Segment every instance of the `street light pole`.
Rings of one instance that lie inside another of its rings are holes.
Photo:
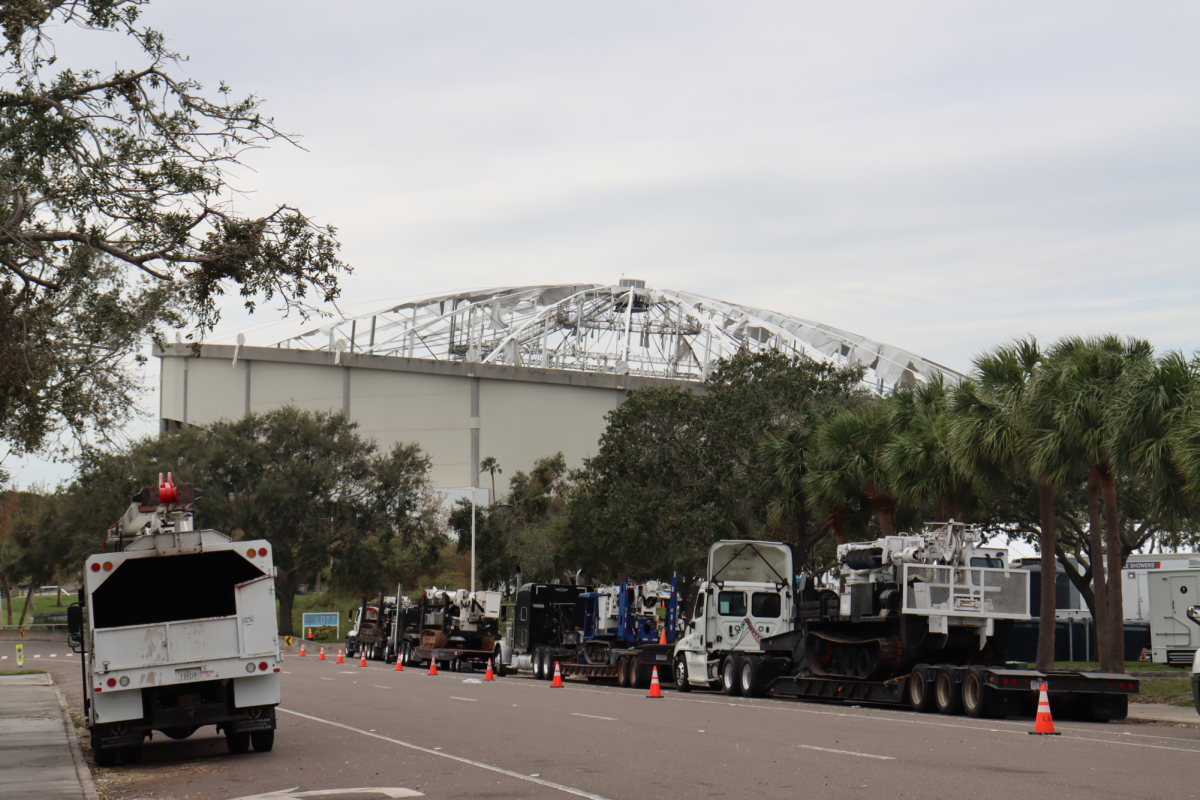
[[[471,508],[472,512],[471,529],[471,591],[473,594],[476,590],[476,512],[474,492],[472,489],[471,496]]]

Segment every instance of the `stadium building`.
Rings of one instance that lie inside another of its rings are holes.
[[[416,441],[432,457],[435,487],[489,486],[477,469],[482,458],[493,455],[507,474],[529,469],[537,458],[561,451],[573,467],[595,451],[607,414],[632,390],[647,386],[697,387],[718,360],[742,348],[778,350],[822,361],[864,366],[864,387],[878,394],[940,376],[955,383],[960,374],[908,351],[812,321],[676,290],[647,288],[642,281],[622,280],[619,285],[565,285],[494,288],[422,299],[324,322],[287,339],[251,342],[240,333],[235,344],[204,344],[196,354],[190,344],[176,343],[154,353],[161,359],[161,428],[164,432],[291,404],[301,408],[342,411],[384,450],[399,441]]]

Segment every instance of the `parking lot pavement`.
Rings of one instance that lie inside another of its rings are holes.
[[[435,798],[475,797],[592,798],[821,796],[827,798],[876,796],[1113,798],[1194,796],[1191,777],[1200,748],[1200,730],[1136,725],[1059,722],[1059,737],[1030,737],[1031,720],[982,720],[770,699],[751,700],[698,691],[684,696],[668,688],[662,700],[646,699],[645,692],[571,680],[560,690],[522,676],[481,683],[482,675],[446,673],[433,677],[413,668],[400,673],[374,661],[364,668],[289,654],[283,670],[283,701],[273,753],[227,756],[222,739],[202,731],[186,741],[153,740],[140,766],[98,771],[116,797],[158,796],[228,800],[296,787],[296,792],[363,787],[412,792]]]

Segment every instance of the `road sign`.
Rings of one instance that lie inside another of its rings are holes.
[[[292,643],[292,636],[285,636],[285,646],[291,647]]]
[[[23,648],[23,644],[16,644],[16,663],[19,668],[23,666],[24,661]]]
[[[302,628],[325,627],[337,627],[337,638],[340,638],[340,614],[337,612],[310,612],[302,614]]]

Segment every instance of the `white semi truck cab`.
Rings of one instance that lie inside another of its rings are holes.
[[[275,708],[280,701],[280,657],[271,546],[266,540],[236,541],[214,530],[192,530],[192,507],[197,493],[188,483],[177,487],[160,479],[160,486],[144,488],[120,522],[110,528],[108,541],[123,549],[87,557],[79,604],[69,610],[71,644],[84,654],[83,677],[86,716],[96,762],[102,766],[140,761],[143,741],[156,730],[173,739],[183,739],[210,723],[225,733],[229,752],[268,751],[274,746]]]
[[[791,547],[785,543],[744,540],[718,541],[710,547],[706,579],[698,585],[692,618],[674,648],[674,677],[677,687],[686,690],[692,687],[711,687],[724,683],[737,686],[743,668],[755,674],[748,676],[756,685],[766,676],[761,674],[761,640],[792,630],[794,623],[792,580],[793,556]]]

